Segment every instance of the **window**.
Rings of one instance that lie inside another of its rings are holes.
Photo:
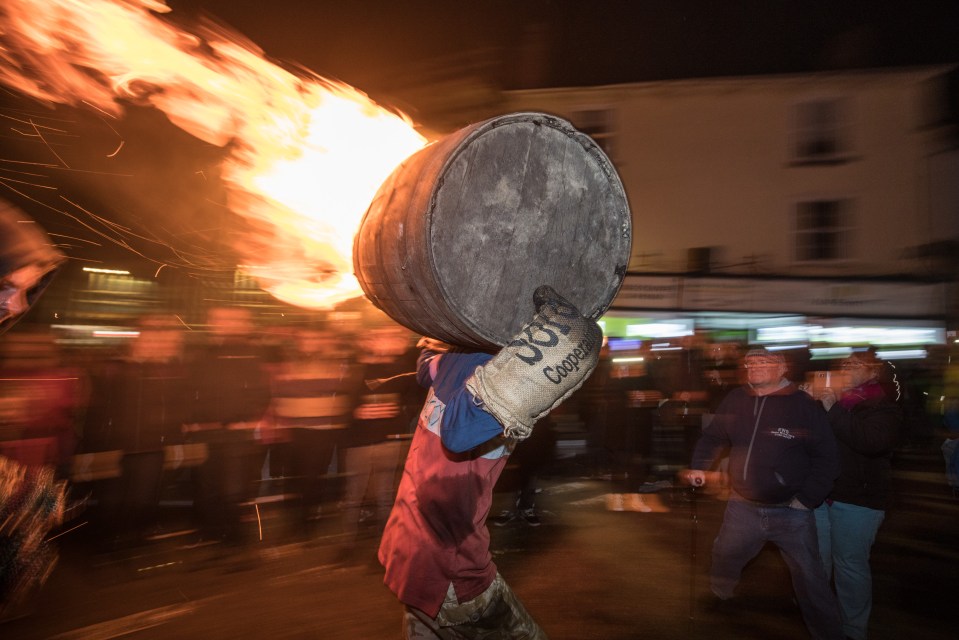
[[[614,159],[614,140],[613,111],[609,109],[586,109],[571,112],[570,122],[579,130],[593,138],[610,159]]]
[[[797,203],[795,216],[796,242],[796,260],[802,262],[824,262],[845,260],[849,258],[852,228],[850,201],[845,199],[823,200],[804,201]]]
[[[844,103],[837,99],[825,99],[806,102],[797,105],[795,111],[795,123],[793,155],[796,161],[806,163],[829,163],[843,161],[848,154],[848,143],[846,139],[844,119]]]

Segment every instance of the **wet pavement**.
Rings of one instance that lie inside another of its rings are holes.
[[[251,542],[238,548],[200,542],[193,534],[172,535],[119,551],[102,551],[82,528],[61,537],[61,561],[42,591],[32,600],[29,615],[0,625],[0,636],[6,640],[135,638],[400,639],[400,606],[382,583],[382,571],[373,561],[371,540],[368,553],[358,559],[344,557],[335,537],[320,534],[307,542],[287,532],[281,503],[264,503],[250,510]],[[570,469],[542,479],[538,503],[542,526],[532,527],[520,520],[492,529],[495,559],[501,572],[552,639],[808,638],[792,598],[788,573],[774,548],[768,546],[746,570],[740,589],[741,602],[735,612],[704,612],[697,604],[706,593],[709,552],[726,503],[713,496],[692,494],[688,489],[663,489],[645,502],[649,511],[610,511],[605,508],[609,481]],[[932,446],[901,452],[896,461],[896,507],[888,512],[873,552],[875,598],[870,637],[876,639],[920,638],[934,640],[956,637],[955,609],[959,563],[959,503],[945,487],[938,449]],[[495,513],[511,501],[510,494],[498,493]],[[177,531],[177,518],[169,518],[168,533]]]

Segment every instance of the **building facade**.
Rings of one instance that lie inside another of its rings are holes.
[[[611,313],[640,312],[782,315],[869,319],[874,324],[934,326],[943,338],[956,322],[955,274],[959,231],[959,150],[956,143],[955,67],[931,67],[768,76],[691,79],[596,87],[518,91],[507,94],[509,111],[543,111],[564,117],[600,142],[616,166],[628,196],[635,225],[629,275]]]

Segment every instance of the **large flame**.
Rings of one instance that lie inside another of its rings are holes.
[[[352,274],[352,240],[361,218],[380,184],[400,162],[427,143],[406,116],[382,108],[356,89],[307,73],[296,75],[267,60],[257,47],[219,26],[206,22],[186,33],[155,15],[171,11],[162,0],[4,0],[0,7],[0,82],[39,100],[76,106],[87,104],[118,116],[122,109],[120,99],[150,105],[164,112],[171,122],[200,139],[218,146],[230,145],[223,171],[231,210],[254,221],[260,235],[247,242],[244,269],[254,275],[265,289],[281,299],[300,306],[322,308],[363,293]]]

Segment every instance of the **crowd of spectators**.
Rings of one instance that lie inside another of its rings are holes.
[[[85,501],[90,527],[105,551],[125,548],[169,532],[165,507],[188,505],[188,518],[178,520],[200,540],[240,545],[263,533],[249,518],[260,502],[281,502],[291,535],[314,536],[320,521],[327,520],[347,549],[381,525],[391,505],[394,477],[425,392],[414,382],[415,336],[394,325],[379,326],[357,335],[320,324],[268,332],[257,331],[247,309],[212,308],[204,327],[187,327],[174,315],[151,315],[141,318],[136,329],[122,333],[125,345],[107,352],[73,351],[59,347],[48,330],[27,326],[8,335],[3,347],[0,404],[0,455],[31,466],[53,466],[60,477],[69,481],[74,499]]]
[[[186,505],[188,527],[199,539],[241,544],[264,533],[251,514],[265,501],[279,502],[291,534],[310,539],[332,531],[344,548],[344,557],[368,551],[362,540],[376,538],[391,506],[397,479],[426,392],[415,383],[416,335],[391,323],[357,329],[320,323],[268,331],[255,327],[248,311],[236,308],[213,308],[205,325],[188,327],[172,314],[143,316],[122,347],[106,353],[60,347],[47,328],[25,325],[10,333],[2,346],[0,409],[0,455],[31,465],[53,465],[59,477],[70,481],[72,495],[88,500],[98,539],[107,549],[139,544],[164,530],[164,505]],[[500,519],[539,524],[534,507],[538,476],[559,471],[609,478],[609,509],[647,511],[656,504],[641,497],[666,485],[687,462],[704,425],[728,391],[741,384],[743,344],[695,333],[659,350],[649,344],[605,345],[600,365],[584,386],[541,426],[545,443],[511,461],[515,483],[504,482],[502,490],[516,490],[516,509]],[[946,418],[957,399],[946,397],[947,359],[933,354],[897,370],[906,421],[904,445],[923,446],[950,440],[959,430],[948,431]],[[830,362],[811,360],[808,350],[788,350],[788,378],[802,385]]]

